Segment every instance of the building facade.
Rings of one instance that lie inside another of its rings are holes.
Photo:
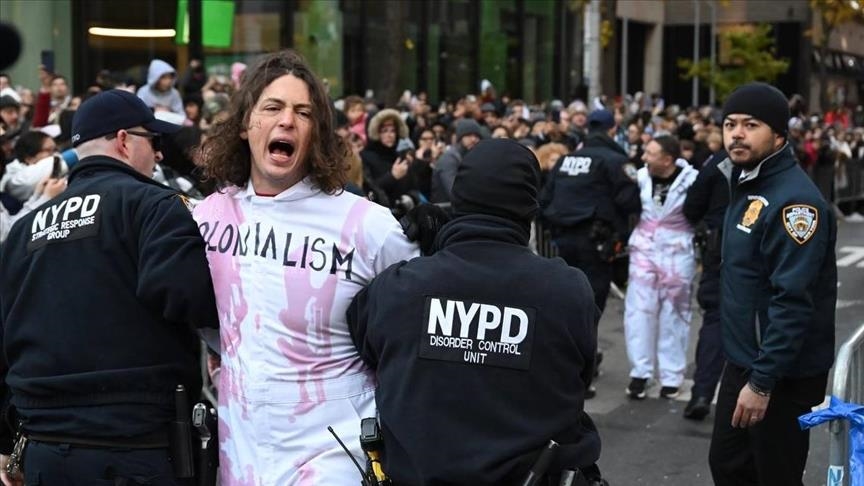
[[[478,92],[481,80],[489,80],[499,93],[534,102],[547,99],[572,97],[582,86],[582,10],[571,0],[138,0],[120,3],[111,0],[6,0],[0,3],[0,20],[17,26],[25,43],[18,63],[8,70],[16,83],[33,88],[38,87],[37,69],[42,49],[55,51],[56,71],[69,77],[76,92],[82,92],[106,69],[143,82],[148,62],[155,57],[167,61],[182,73],[192,57],[201,57],[210,72],[226,74],[232,62],[251,62],[259,55],[291,46],[303,54],[320,76],[326,80],[334,96],[372,92],[377,100],[393,104],[404,90],[427,92],[430,100],[438,101]],[[103,29],[143,32],[143,37],[106,36]],[[194,18],[201,18],[201,30],[193,28]]]
[[[19,62],[8,70],[16,84],[38,88],[37,70],[43,51],[54,51],[57,72],[67,76],[78,94],[84,91],[102,70],[110,70],[141,83],[146,77],[146,68],[152,58],[164,59],[183,73],[191,58],[200,56],[211,73],[227,74],[231,62],[252,62],[257,56],[291,46],[301,52],[330,87],[332,96],[372,93],[377,100],[392,105],[406,90],[426,92],[433,103],[479,92],[481,80],[489,80],[499,93],[533,102],[555,99],[587,98],[588,87],[608,95],[640,92],[664,94],[667,102],[687,106],[694,101],[692,81],[682,79],[678,59],[692,59],[697,45],[699,58],[710,57],[713,45],[720,70],[725,62],[721,33],[769,23],[773,28],[777,56],[790,60],[790,69],[775,82],[787,94],[800,93],[810,100],[811,109],[820,110],[820,63],[824,64],[828,103],[860,103],[864,92],[864,24],[852,23],[833,29],[825,56],[813,44],[821,25],[808,0],[134,0],[120,3],[113,0],[5,0],[0,3],[0,20],[18,27],[24,46]],[[94,33],[94,29],[144,30],[144,37],[115,37]],[[696,102],[707,104],[713,95],[704,83],[697,90]],[[599,12],[594,25],[586,11]],[[194,19],[200,19],[201,29],[194,28]],[[157,30],[163,37],[145,34]]]

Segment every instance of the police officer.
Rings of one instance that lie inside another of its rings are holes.
[[[834,356],[834,332],[837,280],[835,249],[837,224],[830,206],[800,167],[787,140],[786,130],[790,114],[787,98],[774,87],[760,82],[739,86],[726,101],[723,112],[723,138],[729,157],[718,166],[731,183],[730,201],[723,225],[720,305],[723,347],[727,362],[720,384],[709,460],[714,481],[719,486],[734,485],[789,486],[800,485],[809,447],[809,433],[800,429],[797,418],[822,402]]]
[[[2,429],[0,439],[3,466],[9,463],[13,433],[20,433],[19,445],[26,445],[23,466],[25,484],[138,484],[167,485],[186,484],[174,478],[168,451],[168,428],[177,413],[174,390],[181,384],[194,400],[201,388],[196,328],[218,323],[211,279],[201,236],[184,201],[172,190],[151,180],[156,162],[161,159],[159,138],[179,127],[157,120],[140,99],[124,91],[112,89],[87,100],[73,118],[72,141],[81,159],[70,174],[66,192],[32,212],[14,226],[0,257],[0,311],[2,334],[4,393],[18,417]],[[7,486],[21,477],[3,469],[2,480]]]
[[[710,413],[712,400],[723,369],[724,360],[722,350],[720,323],[720,246],[723,218],[729,199],[729,190],[727,181],[718,168],[718,163],[726,159],[728,155],[722,149],[710,158],[701,168],[693,184],[688,190],[683,209],[685,217],[695,227],[702,266],[702,270],[696,299],[703,310],[702,325],[699,332],[695,358],[694,382],[691,392],[691,398],[683,412],[685,418],[698,421],[703,419]]]
[[[549,229],[559,254],[568,264],[585,272],[593,290],[596,305],[603,314],[613,276],[614,259],[627,237],[630,217],[640,214],[641,205],[635,167],[629,163],[626,152],[613,139],[617,131],[614,115],[609,110],[599,109],[588,115],[588,134],[582,148],[571,154],[560,158],[548,176],[540,197],[541,219]],[[588,393],[589,399],[597,393],[592,385]],[[603,354],[598,352],[597,362],[598,368]]]
[[[567,468],[587,468],[592,479],[599,480],[599,471],[593,466],[600,454],[600,437],[589,416],[583,411],[584,395],[591,379],[596,345],[595,324],[598,314],[585,274],[559,261],[536,256],[527,248],[530,223],[538,209],[536,197],[540,173],[538,162],[531,151],[509,138],[481,141],[460,163],[453,189],[454,219],[442,228],[436,239],[438,250],[432,255],[393,265],[356,296],[348,312],[349,327],[361,357],[375,369],[379,385],[376,398],[384,440],[383,470],[399,485],[463,484],[504,485],[522,481],[543,446],[552,438],[562,446],[550,470],[554,475]]]
[[[635,169],[628,161],[626,153],[612,138],[617,130],[613,114],[607,110],[596,110],[588,116],[588,135],[583,147],[570,155],[560,158],[551,172],[540,198],[543,220],[550,228],[561,257],[570,265],[584,270],[594,291],[596,307],[604,311],[612,276],[613,245],[626,239],[629,214],[638,215],[641,209],[638,186],[635,181]]]

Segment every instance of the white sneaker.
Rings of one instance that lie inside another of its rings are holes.
[[[860,223],[864,222],[864,215],[858,212],[854,212],[844,218],[846,222],[855,223]]]

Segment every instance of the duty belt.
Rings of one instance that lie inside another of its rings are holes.
[[[68,444],[88,448],[113,448],[136,449],[150,449],[165,448],[169,447],[169,440],[167,430],[154,433],[131,437],[114,437],[110,438],[69,436],[43,433],[33,433],[25,432],[24,435],[31,441],[55,444]]]

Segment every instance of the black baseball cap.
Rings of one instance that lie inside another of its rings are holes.
[[[151,109],[147,107],[143,101],[135,95],[126,91],[118,89],[113,89],[101,93],[86,100],[77,110],[72,121],[72,135],[71,139],[74,147],[91,140],[114,133],[119,130],[141,126],[151,132],[163,134],[172,134],[180,130],[181,126],[156,119]]]
[[[601,130],[605,131],[610,129],[615,126],[615,121],[614,116],[611,111],[604,109],[599,109],[591,112],[588,117],[587,122],[590,131]]]

